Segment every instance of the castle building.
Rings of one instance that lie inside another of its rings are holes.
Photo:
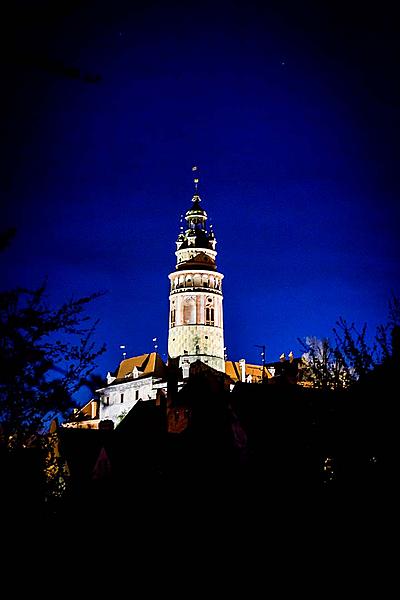
[[[170,275],[168,354],[169,359],[179,359],[179,366],[187,373],[190,363],[199,360],[220,372],[225,372],[223,315],[222,274],[217,270],[216,259],[216,240],[212,227],[207,228],[207,214],[201,205],[201,199],[197,192],[198,179],[195,178],[195,193],[192,199],[192,205],[185,215],[186,229],[182,226],[176,242],[176,268]]]
[[[107,384],[97,391],[100,399],[91,401],[76,412],[73,419],[64,427],[80,427],[97,428],[101,421],[112,421],[116,426],[139,401],[155,400],[167,395],[167,381],[168,367],[179,367],[180,378],[178,391],[189,377],[190,364],[199,361],[217,372],[226,374],[232,390],[237,382],[252,383],[262,383],[274,377],[276,363],[259,365],[249,364],[243,359],[237,362],[225,360],[222,282],[224,275],[218,271],[216,263],[216,240],[212,225],[207,227],[208,216],[202,205],[198,190],[199,181],[196,175],[194,182],[195,188],[191,206],[185,214],[186,228],[182,224],[176,243],[176,269],[170,273],[168,349],[168,366],[155,352],[124,359],[114,373],[107,373]]]
[[[118,425],[121,421],[139,401],[157,400],[161,395],[166,393],[167,381],[167,367],[158,353],[153,352],[122,360],[114,374],[108,372],[106,386],[97,390],[99,400],[92,399],[84,406],[77,410],[72,421],[62,424],[65,427],[98,429],[100,421],[113,421],[114,425]]]

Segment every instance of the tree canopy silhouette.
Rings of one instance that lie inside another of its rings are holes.
[[[93,340],[93,335],[97,322],[93,322],[85,313],[88,304],[102,293],[97,293],[77,299],[71,299],[56,308],[50,307],[45,294],[46,288],[44,284],[34,290],[22,288],[0,292],[0,434],[3,442],[9,449],[27,446],[34,435],[41,432],[55,416],[65,417],[76,404],[72,396],[84,385],[90,385],[97,357],[105,351],[105,345],[97,348]],[[14,232],[1,234],[2,248],[6,247]]]
[[[314,387],[324,389],[343,389],[356,382],[362,381],[373,371],[380,367],[392,363],[398,356],[400,332],[400,298],[393,295],[389,301],[388,317],[386,324],[378,326],[373,341],[368,341],[366,323],[360,328],[340,317],[333,329],[334,339],[325,338],[321,340],[315,337],[308,337],[304,340],[298,340],[304,350],[303,359],[303,378],[309,381]]]

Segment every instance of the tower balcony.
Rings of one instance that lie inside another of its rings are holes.
[[[223,275],[215,271],[209,271],[205,270],[199,271],[186,271],[177,271],[170,274],[169,278],[171,282],[171,286],[170,293],[172,294],[187,291],[193,292],[214,293],[222,296],[222,283]]]

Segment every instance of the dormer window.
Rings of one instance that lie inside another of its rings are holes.
[[[139,376],[139,372],[136,366],[135,366],[132,372],[134,380],[135,378],[136,380]]]

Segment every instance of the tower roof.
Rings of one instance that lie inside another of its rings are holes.
[[[186,261],[181,262],[177,267],[177,270],[196,270],[194,269],[203,270],[205,269],[210,270],[216,270],[215,260],[203,252],[199,252],[196,256]]]
[[[178,240],[180,244],[179,249],[182,249],[190,247],[195,248],[213,249],[212,242],[210,236],[208,232],[202,229],[188,229],[183,235],[183,240],[179,235]]]
[[[205,210],[200,206],[201,199],[199,195],[195,194],[192,199],[193,205],[186,213],[185,217],[186,221],[190,222],[194,218],[207,220],[207,214]]]
[[[207,213],[201,205],[201,199],[198,193],[198,186],[199,180],[196,173],[194,180],[195,191],[192,200],[192,206],[185,212],[185,219],[187,223],[187,228],[184,232],[182,225],[177,241],[178,250],[189,248],[195,248],[215,250],[216,241],[212,226],[207,231],[206,222],[208,218]],[[191,171],[197,171],[197,167],[193,167]]]

